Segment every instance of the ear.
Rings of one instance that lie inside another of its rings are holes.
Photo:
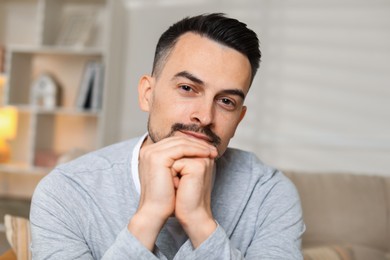
[[[241,114],[240,112],[239,120],[237,124],[236,129],[235,129],[233,134],[231,138],[234,137],[237,127],[243,119],[245,116],[247,109],[246,105],[245,107],[244,105],[242,108]]]
[[[147,75],[143,75],[140,79],[138,86],[138,97],[139,105],[142,110],[146,112],[149,112],[151,108],[152,104],[152,90],[154,86],[154,78],[151,78],[153,77]]]
[[[245,116],[247,109],[247,107],[245,106],[243,106],[242,109],[239,120],[239,124]]]

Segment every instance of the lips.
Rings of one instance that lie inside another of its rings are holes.
[[[210,138],[207,136],[200,133],[189,131],[183,131],[181,130],[180,132],[188,136],[199,139],[203,140],[209,143],[213,143],[212,142],[211,138]]]

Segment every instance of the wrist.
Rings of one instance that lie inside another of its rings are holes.
[[[127,227],[129,232],[141,242],[148,250],[153,251],[154,245],[158,235],[164,224],[166,220],[156,217],[152,214],[148,214],[144,211],[140,212],[136,212],[129,222]]]
[[[199,247],[201,243],[205,241],[216,229],[217,228],[217,224],[213,217],[211,216],[197,217],[193,216],[195,217],[188,218],[185,220],[179,220],[184,230],[188,236],[191,241],[194,248],[195,248]]]

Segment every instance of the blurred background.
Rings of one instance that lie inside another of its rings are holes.
[[[261,42],[262,60],[260,69],[247,98],[248,112],[230,145],[255,152],[265,163],[283,170],[317,173],[346,173],[388,176],[390,171],[390,2],[386,0],[241,0],[196,0],[190,1],[158,0],[0,0],[0,86],[1,110],[12,111],[5,118],[0,125],[0,137],[2,141],[0,171],[0,211],[27,216],[29,199],[38,180],[58,163],[103,146],[143,134],[146,130],[147,115],[138,109],[137,86],[140,76],[151,71],[155,45],[161,33],[171,24],[181,18],[201,13],[222,12],[243,21],[258,34]]]
[[[153,52],[157,38],[168,25],[183,16],[212,11],[224,12],[245,22],[258,33],[261,43],[262,61],[258,76],[254,82],[247,100],[248,112],[230,145],[254,151],[264,162],[283,169],[314,171],[342,171],[375,174],[388,174],[390,164],[390,3],[386,1],[313,1],[298,0],[226,1],[188,1],[184,4],[178,1],[147,1],[128,1],[123,52],[123,93],[118,138],[123,139],[142,133],[145,129],[145,116],[139,112],[136,96],[136,88],[139,76],[150,71]]]

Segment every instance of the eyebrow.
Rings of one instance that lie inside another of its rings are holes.
[[[174,78],[181,77],[183,77],[188,79],[200,85],[205,85],[203,81],[194,75],[186,71],[182,71],[180,72],[176,74],[175,74]]]
[[[245,100],[245,96],[244,92],[238,89],[229,89],[221,91],[222,94],[227,94],[234,95],[238,96],[242,98],[242,100]]]
[[[201,85],[205,85],[204,81],[203,81],[194,75],[187,71],[182,71],[175,74],[173,78],[182,77],[186,78],[197,84]],[[243,91],[239,89],[226,89],[221,91],[221,94],[227,94],[239,96],[243,100],[245,100],[245,95]]]

